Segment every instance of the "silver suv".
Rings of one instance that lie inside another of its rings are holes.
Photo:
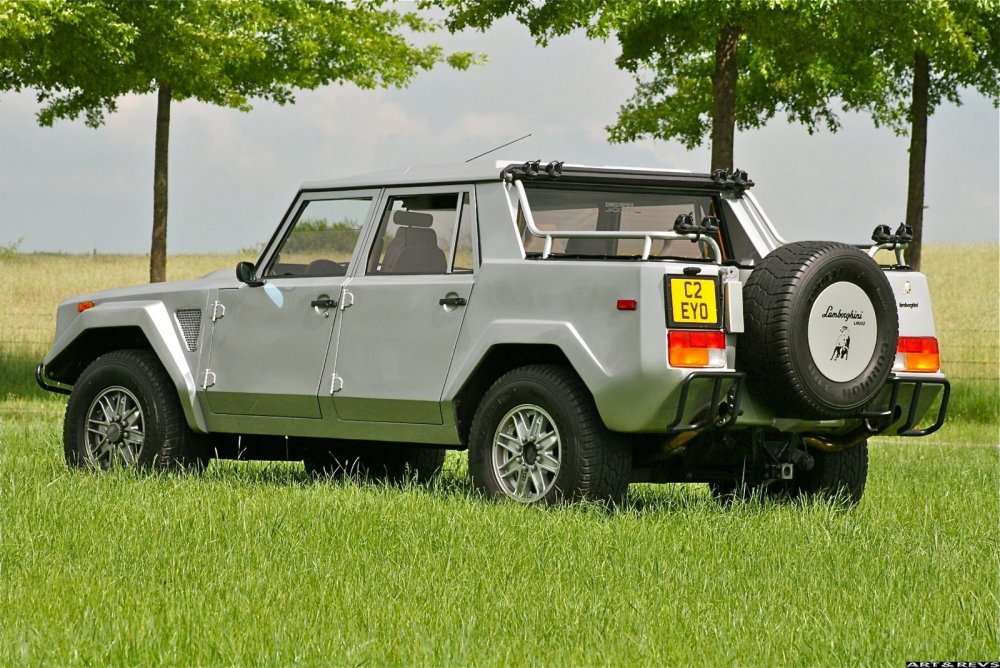
[[[59,306],[56,341],[35,374],[43,389],[69,394],[64,431],[65,457],[71,466],[202,469],[211,458],[301,460],[314,475],[353,473],[387,479],[434,477],[447,449],[468,450],[471,478],[484,495],[527,502],[579,499],[620,500],[630,482],[706,482],[721,500],[748,493],[836,495],[850,503],[860,500],[867,474],[867,438],[877,433],[924,436],[943,424],[950,386],[939,370],[938,349],[926,277],[905,267],[903,252],[911,232],[879,226],[868,245],[783,241],[755,199],[746,172],[703,174],[661,170],[484,161],[453,166],[416,168],[303,185],[257,262],[182,283],[146,285],[74,297]]]

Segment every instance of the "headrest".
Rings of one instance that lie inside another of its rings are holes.
[[[397,226],[428,228],[432,226],[433,220],[432,214],[400,210],[393,213],[393,221]]]

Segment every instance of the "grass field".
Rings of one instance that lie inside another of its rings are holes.
[[[72,293],[144,280],[145,257],[21,256],[0,261],[7,292],[7,314],[0,327],[0,663],[8,665],[683,665],[692,663],[826,665],[903,665],[906,660],[995,660],[1000,657],[1000,511],[997,415],[997,247],[931,247],[926,252],[947,369],[958,381],[952,422],[923,440],[879,439],[872,445],[869,487],[861,506],[849,512],[816,502],[789,506],[756,500],[721,509],[702,486],[634,486],[626,507],[610,513],[592,505],[547,510],[483,502],[466,482],[464,454],[450,454],[445,474],[433,487],[397,489],[370,484],[310,482],[299,464],[214,463],[202,477],[67,472],[61,456],[61,399],[36,390],[30,371],[51,340],[55,302]],[[196,276],[237,261],[228,257],[172,258],[171,278]],[[977,285],[951,293],[971,264],[993,270],[976,274]],[[949,350],[971,355],[978,363],[948,368]]]

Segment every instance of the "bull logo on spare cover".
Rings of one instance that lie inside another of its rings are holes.
[[[833,382],[848,382],[860,377],[873,358],[877,343],[877,325],[874,306],[864,290],[852,282],[842,281],[831,284],[820,293],[810,311],[807,336],[813,361],[820,372]]]
[[[841,330],[836,345],[830,359],[834,361],[847,358],[849,354],[850,342],[851,341],[849,328],[845,325],[841,327]]]

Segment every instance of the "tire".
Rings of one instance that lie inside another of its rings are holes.
[[[154,354],[146,350],[129,349],[110,352],[95,359],[80,375],[69,398],[64,419],[64,453],[68,466],[107,469],[119,467],[145,471],[203,471],[209,459],[204,436],[194,433],[186,423],[175,386]]]
[[[605,428],[588,390],[568,367],[547,365],[532,365],[516,369],[499,378],[485,394],[477,409],[471,426],[469,449],[469,469],[473,482],[488,498],[513,500],[525,503],[554,503],[564,500],[588,499],[619,504],[625,495],[631,473],[632,452],[629,442]]]
[[[898,337],[898,316],[891,286],[877,263],[857,248],[834,242],[796,242],[776,249],[758,264],[744,286],[745,333],[741,335],[737,348],[737,368],[746,372],[749,389],[754,398],[768,405],[778,416],[811,419],[831,419],[855,417],[879,394],[892,370]]]
[[[868,466],[868,445],[866,440],[848,449],[837,452],[811,451],[816,464],[812,469],[802,472],[789,491],[796,496],[806,495],[827,499],[839,499],[849,506],[855,506],[860,502],[866,485]]]
[[[746,501],[757,495],[764,499],[771,499],[792,501],[804,497],[838,501],[849,507],[855,506],[860,502],[865,488],[868,468],[868,455],[867,440],[849,449],[838,452],[809,451],[815,463],[812,469],[797,471],[795,479],[788,481],[775,481],[767,485],[750,483],[743,480],[719,481],[708,483],[712,497],[723,506],[737,501]]]
[[[334,446],[311,453],[304,460],[305,471],[313,477],[338,479],[347,476],[357,476],[397,484],[414,478],[419,482],[432,482],[439,474],[445,461],[446,451],[440,448],[403,444],[373,444],[356,446]]]

